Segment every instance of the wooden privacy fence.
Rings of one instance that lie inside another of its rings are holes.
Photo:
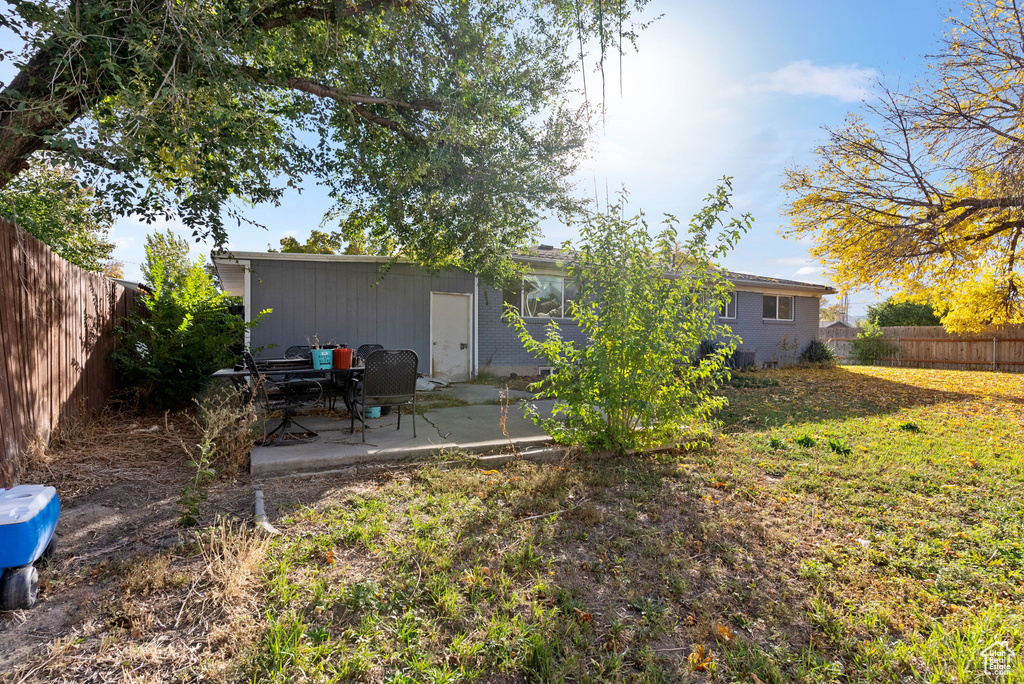
[[[886,339],[894,345],[894,354],[879,361],[880,365],[966,370],[984,370],[1024,372],[1024,326],[1011,326],[975,334],[959,335],[946,332],[942,327],[923,326],[882,327]],[[840,363],[854,360],[852,344],[861,329],[857,328],[821,328],[818,336],[834,350]]]
[[[52,253],[49,247],[10,222],[0,219],[0,486],[11,486],[19,477],[22,454],[34,439],[48,441],[53,430],[62,422],[96,412],[104,406],[114,388],[114,373],[107,356],[116,344],[111,331],[126,315],[135,295],[116,282],[73,265]]]

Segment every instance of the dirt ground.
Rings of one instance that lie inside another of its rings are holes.
[[[57,555],[40,569],[39,599],[34,609],[0,613],[0,674],[0,680],[20,674],[20,678],[9,681],[32,681],[31,672],[21,672],[18,667],[38,660],[65,644],[79,642],[104,633],[109,639],[109,626],[115,623],[119,595],[125,588],[128,568],[149,562],[161,554],[171,554],[193,534],[180,525],[180,508],[177,501],[190,475],[183,443],[193,443],[197,431],[186,415],[160,414],[140,417],[110,414],[90,424],[66,429],[44,454],[35,456],[20,481],[56,486],[62,505]],[[245,473],[219,477],[210,487],[208,499],[202,506],[202,525],[220,516],[240,518],[251,515],[252,491]]]

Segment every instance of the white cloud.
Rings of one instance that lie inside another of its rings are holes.
[[[775,258],[767,259],[766,263],[771,265],[788,266],[807,266],[814,263],[814,261],[807,257],[784,257],[780,258]]]
[[[845,101],[852,102],[861,100],[869,94],[868,85],[879,75],[875,69],[858,67],[856,64],[831,66],[816,65],[809,60],[800,60],[789,64],[773,72],[760,75],[756,78],[755,90],[801,95],[833,97]]]
[[[111,233],[113,244],[120,249],[131,249],[135,247],[136,243],[136,238],[131,236],[117,236]]]
[[[805,266],[798,269],[795,274],[799,276],[806,275],[822,275],[824,271],[823,267],[817,266]]]

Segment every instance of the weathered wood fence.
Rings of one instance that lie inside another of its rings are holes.
[[[9,486],[19,479],[22,454],[34,440],[48,441],[51,434],[62,422],[92,414],[104,406],[115,386],[113,369],[106,357],[116,344],[111,331],[126,316],[135,294],[109,279],[80,269],[52,253],[49,247],[10,222],[0,219],[0,486]]]
[[[922,326],[882,327],[886,339],[894,345],[894,354],[880,361],[880,365],[963,370],[989,370],[1015,372],[1024,372],[1024,325],[988,330],[982,333],[959,335],[946,332],[942,327]],[[861,330],[857,328],[820,328],[819,337],[835,350],[839,361],[845,363],[854,361],[851,344]]]

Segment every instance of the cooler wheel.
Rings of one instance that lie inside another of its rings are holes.
[[[38,573],[33,564],[16,568],[8,568],[0,579],[0,608],[7,610],[27,609],[32,607],[36,601],[38,588]]]

